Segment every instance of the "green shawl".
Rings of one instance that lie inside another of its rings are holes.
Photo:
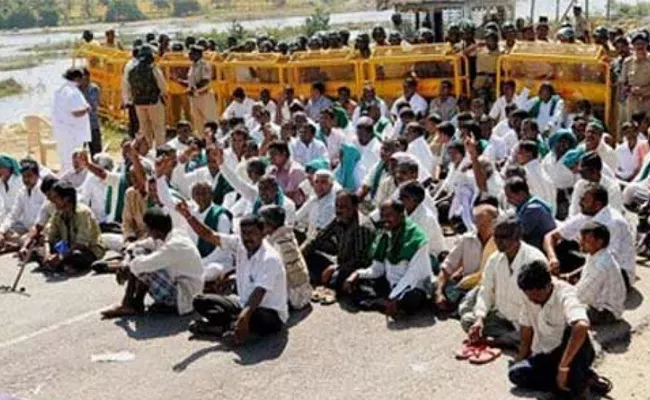
[[[533,118],[537,118],[539,114],[542,102],[542,100],[538,97],[536,97],[533,105],[529,111],[529,115]],[[560,99],[561,98],[557,95],[553,95],[550,99],[551,105],[550,110],[550,114],[554,114],[555,109]]]
[[[232,220],[232,218],[229,212],[220,206],[215,204],[212,204],[203,222],[213,231],[218,232],[218,227],[220,216],[225,213],[228,218]],[[214,251],[215,247],[214,245],[199,238],[197,245],[197,247],[202,258],[206,257]]]
[[[392,264],[397,264],[403,261],[410,261],[420,248],[428,243],[428,239],[426,235],[408,216],[404,221],[398,233],[397,239],[393,241],[392,232],[384,232],[378,236],[373,245],[373,260],[381,262],[387,261]]]
[[[220,205],[222,204],[226,195],[234,190],[233,188],[223,176],[222,174],[218,174],[212,193],[212,200],[215,204]]]
[[[341,157],[340,164],[336,170],[335,177],[338,183],[346,190],[357,190],[354,173],[355,173],[355,167],[359,161],[360,163],[361,155],[358,149],[354,146],[350,144],[345,143],[341,145]]]
[[[117,189],[117,199],[116,203],[115,208],[114,222],[121,223],[124,206],[125,196],[126,191],[128,188],[128,183],[127,179],[126,172],[120,174],[119,181]],[[108,185],[106,193],[105,210],[106,218],[110,215],[113,206],[112,202],[113,192],[113,186]],[[126,171],[126,168],[123,169]]]
[[[387,170],[386,165],[383,161],[379,161],[379,163],[376,168],[373,175],[371,183],[370,192],[371,198],[374,198],[377,192],[383,173]]]

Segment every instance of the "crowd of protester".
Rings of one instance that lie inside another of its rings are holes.
[[[122,98],[130,113],[132,136],[124,139],[118,159],[103,152],[97,119],[98,91],[85,70],[71,69],[65,73],[66,83],[56,94],[53,124],[63,167],[57,175],[30,159],[16,160],[3,154],[0,158],[0,248],[39,263],[42,272],[75,275],[91,270],[115,274],[125,293],[119,305],[101,314],[107,319],[154,312],[197,313],[189,328],[193,334],[231,335],[239,344],[252,335],[264,336],[283,330],[292,310],[344,301],[397,318],[433,308],[436,313],[457,317],[469,337],[456,357],[480,364],[499,357],[501,348],[519,349],[508,378],[517,386],[579,398],[588,390],[604,395],[612,385],[593,371],[594,352],[588,332],[595,325],[615,323],[623,318],[625,298],[635,285],[636,255],[647,251],[646,241],[650,163],[648,138],[650,89],[647,54],[648,32],[588,31],[578,11],[574,26],[562,26],[556,34],[560,41],[593,40],[618,55],[612,58],[619,102],[620,135],[610,131],[585,100],[571,111],[552,83],[544,83],[535,94],[506,80],[500,98],[495,98],[496,57],[522,40],[550,40],[548,23],[518,26],[508,22],[488,21],[480,28],[484,40],[476,40],[472,25],[448,27],[447,41],[474,58],[473,89],[470,98],[455,98],[451,81],[442,82],[439,96],[429,100],[418,93],[418,76],[405,76],[402,92],[392,104],[378,97],[372,85],[366,85],[360,98],[352,98],[350,88],[338,88],[338,98],[327,97],[324,82],[313,82],[310,98],[301,99],[287,86],[281,98],[272,99],[267,89],[255,100],[239,88],[225,111],[219,117],[209,83],[212,71],[201,55],[213,43],[186,39],[186,47],[152,35],[134,44],[132,61],[125,67]],[[371,35],[360,33],[353,44],[345,31],[322,34],[288,43],[275,43],[271,37],[231,44],[230,51],[276,51],[315,50],[353,46],[365,52],[376,46],[403,45],[404,37],[426,43],[434,39],[430,30],[413,31],[399,18],[393,18],[396,30],[373,29]],[[186,87],[193,117],[167,129],[164,104],[166,81],[153,61],[155,52],[180,51],[187,47],[193,64],[187,76],[174,78]],[[116,46],[114,34],[107,45]]]

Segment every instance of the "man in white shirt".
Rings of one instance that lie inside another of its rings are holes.
[[[403,83],[403,95],[394,102],[390,112],[395,118],[399,115],[397,105],[402,102],[408,103],[415,114],[422,117],[427,115],[428,107],[428,103],[422,96],[417,93],[417,89],[418,83],[416,79],[412,77],[407,77]]]
[[[438,221],[437,209],[430,209],[425,202],[426,195],[426,191],[422,185],[414,180],[401,186],[399,193],[399,199],[404,205],[407,214],[410,219],[419,226],[428,238],[429,244],[429,252],[431,259],[432,266],[437,270],[439,266],[438,258],[440,254],[446,250],[442,230]]]
[[[472,292],[468,293],[460,317],[462,326],[468,333],[471,342],[477,342],[485,338],[494,338],[495,344],[512,347],[519,340],[516,330],[524,295],[517,286],[517,277],[522,266],[534,261],[547,262],[544,254],[534,247],[523,242],[521,226],[515,216],[503,216],[496,220],[493,235],[498,252],[492,255],[485,265],[480,286]],[[468,309],[474,296],[476,299],[472,309]]]
[[[521,343],[516,361],[509,369],[509,379],[517,387],[528,390],[551,392],[563,399],[580,399],[597,378],[591,367],[596,356],[588,334],[590,325],[585,306],[579,301],[575,288],[565,282],[553,280],[544,262],[538,261],[523,266],[517,276],[518,286],[525,294],[518,320],[521,328]]]
[[[80,148],[73,150],[72,157],[72,168],[59,175],[59,179],[63,182],[67,183],[76,189],[79,190],[83,183],[85,182],[88,175],[88,171],[86,167],[80,163],[80,158],[81,152],[85,150]]]
[[[330,161],[331,168],[335,169],[338,165],[340,161],[340,157],[341,145],[346,142],[346,137],[344,133],[340,128],[336,127],[336,115],[332,108],[321,111],[321,114],[319,127],[317,133],[316,138],[324,143],[327,148],[327,157]]]
[[[405,207],[400,201],[388,201],[382,204],[380,211],[385,231],[378,239],[374,248],[373,261],[370,267],[355,271],[346,279],[345,290],[353,296],[353,301],[363,308],[376,309],[390,316],[394,317],[400,312],[412,314],[418,311],[425,303],[427,296],[431,289],[431,284],[433,276],[429,256],[428,237],[413,221],[405,217]]]
[[[192,136],[192,126],[189,121],[182,120],[177,123],[176,128],[176,136],[172,139],[167,142],[167,146],[168,145],[176,150],[180,154],[188,148],[189,144],[189,140]]]
[[[260,97],[259,101],[263,106],[270,114],[270,121],[276,122],[277,118],[277,111],[278,107],[275,101],[271,97],[269,89],[265,88],[260,91]]]
[[[407,127],[406,138],[409,143],[407,148],[407,152],[413,155],[417,160],[428,176],[435,176],[439,161],[438,157],[434,156],[429,146],[424,137],[426,130],[417,122],[410,122]]]
[[[635,240],[636,234],[635,229],[619,212],[608,205],[608,194],[605,188],[597,184],[591,184],[586,189],[580,202],[581,213],[567,219],[557,228],[546,235],[544,246],[552,272],[570,273],[584,264],[584,259],[576,252],[578,247],[576,241],[578,240],[580,231],[588,221],[595,221],[607,226],[611,237],[609,248],[614,258],[624,273],[623,276],[627,289],[635,283],[636,257]]]
[[[590,183],[596,183],[602,186],[607,190],[608,196],[608,204],[613,208],[620,212],[624,211],[623,200],[623,196],[618,181],[603,174],[603,164],[599,155],[593,152],[583,155],[580,161],[580,172],[581,178],[576,184],[572,193],[568,216],[574,216],[580,212],[580,201]]]
[[[145,307],[144,300],[147,293],[156,301],[150,308],[165,309],[173,308],[181,316],[193,311],[192,299],[203,290],[201,258],[196,246],[184,231],[172,230],[172,219],[167,211],[154,206],[144,213],[144,221],[149,231],[149,238],[130,245],[126,252],[134,257],[118,273],[118,281],[128,281],[121,305],[101,313],[104,318],[119,318],[143,313]]]
[[[310,124],[307,124],[299,128],[299,140],[294,142],[293,151],[291,155],[292,159],[302,165],[303,167],[313,160],[322,158],[327,159],[328,157],[328,149],[324,143],[320,140],[315,140],[316,128]]]
[[[553,183],[542,167],[538,157],[538,148],[536,143],[532,141],[527,140],[519,143],[517,154],[517,160],[519,165],[523,166],[526,172],[526,181],[530,189],[531,194],[540,198],[550,205],[553,216],[557,210],[556,203],[556,189]]]
[[[38,214],[45,201],[45,196],[40,190],[39,166],[35,161],[28,159],[24,159],[20,164],[23,186],[16,199],[10,212],[2,218],[0,218],[0,253],[18,250],[22,244],[25,235],[34,225],[37,221]]]
[[[615,172],[616,177],[624,181],[629,182],[636,176],[640,169],[643,159],[643,152],[648,146],[648,142],[640,137],[636,131],[635,126],[631,123],[627,122],[622,125],[621,130],[623,134],[623,141],[616,146],[616,151],[617,167]]]
[[[57,144],[61,166],[61,171],[65,172],[72,169],[72,153],[91,140],[91,131],[89,115],[90,106],[85,99],[79,87],[83,74],[81,70],[76,68],[70,68],[64,75],[66,82],[55,92],[52,114],[53,137]]]
[[[366,171],[370,171],[380,159],[381,143],[375,136],[373,132],[373,128],[374,124],[373,120],[368,117],[361,117],[357,124],[357,133],[354,144],[357,147],[361,154],[361,159],[360,161],[363,165]]]
[[[84,182],[79,189],[79,201],[86,205],[92,210],[95,217],[100,224],[100,228],[106,222],[117,222],[113,220],[109,221],[106,208],[108,186],[103,180],[91,172],[89,173]],[[94,163],[108,173],[113,172],[114,165],[113,161],[107,153],[98,153],[93,157]],[[81,155],[81,163],[85,163],[85,156]],[[89,170],[87,166],[85,170]]]
[[[296,213],[296,225],[302,224],[307,224],[307,237],[313,237],[332,222],[336,215],[335,208],[336,194],[334,176],[330,170],[319,170],[314,173],[312,186],[314,195],[310,196]]]
[[[239,87],[233,91],[232,96],[233,100],[228,106],[224,112],[223,117],[225,119],[234,119],[232,118],[242,119],[246,121],[251,117],[253,105],[256,103],[253,100],[247,97],[243,88]]]
[[[542,132],[553,132],[560,127],[562,122],[564,109],[564,100],[556,93],[554,88],[551,83],[546,82],[539,86],[538,96],[528,100],[523,108],[528,112],[530,117],[535,118]]]
[[[0,219],[4,218],[4,216],[11,212],[19,193],[23,186],[22,180],[20,174],[20,165],[16,159],[7,155],[0,155]]]
[[[202,317],[190,325],[190,331],[196,334],[211,334],[220,336],[229,331],[234,331],[234,338],[237,343],[243,343],[252,333],[264,336],[279,332],[287,321],[289,316],[286,272],[280,256],[270,243],[264,239],[264,222],[259,216],[247,216],[240,221],[241,236],[218,234],[205,226],[185,209],[181,208],[180,212],[187,218],[190,224],[202,239],[232,254],[237,262],[234,267],[238,296],[212,295],[208,294],[195,296],[193,304],[196,310]]]
[[[598,222],[590,221],[580,230],[581,242],[581,248],[587,255],[587,260],[581,272],[580,278],[576,285],[576,289],[579,300],[589,307],[587,311],[590,322],[594,325],[613,323],[620,319],[624,310],[624,303],[626,299],[626,289],[621,269],[609,250],[610,234],[606,226]]]
[[[528,100],[529,90],[528,88],[524,88],[518,95],[516,92],[516,82],[513,80],[506,80],[502,85],[503,95],[498,98],[494,103],[489,113],[489,117],[493,119],[494,121],[499,122],[506,120],[508,118],[506,108],[510,105],[514,105],[518,108],[523,108]]]
[[[615,150],[610,147],[603,139],[603,128],[601,122],[593,121],[588,123],[586,128],[584,142],[580,145],[588,152],[594,152],[599,155],[604,165],[609,169],[610,173],[609,175],[613,177],[613,173],[617,170],[617,156]]]

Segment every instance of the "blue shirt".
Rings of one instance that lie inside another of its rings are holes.
[[[544,237],[547,233],[556,228],[555,220],[551,212],[550,206],[538,197],[533,196],[517,207],[517,218],[522,226],[523,230],[523,241],[530,245],[536,247],[543,252],[543,245]]]
[[[100,99],[100,89],[96,84],[91,82],[88,86],[83,92],[84,97],[90,106],[89,115],[91,130],[99,129],[99,122],[97,113]]]
[[[320,121],[320,116],[322,111],[331,107],[333,103],[329,98],[322,94],[315,102],[312,98],[308,103],[305,110],[308,117],[316,122]]]

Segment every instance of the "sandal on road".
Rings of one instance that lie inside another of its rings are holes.
[[[325,288],[326,287],[320,286],[313,290],[311,298],[311,302],[316,303],[321,303],[323,299]]]
[[[120,306],[101,312],[102,319],[111,319],[139,315],[141,314],[141,311],[129,306]]]
[[[480,365],[486,364],[491,362],[497,359],[503,354],[501,349],[489,347],[484,345],[478,347],[475,353],[471,355],[468,359],[471,364]]]
[[[321,292],[320,304],[325,306],[330,305],[336,303],[337,298],[336,297],[336,292],[333,290],[327,288],[323,288],[325,289]]]
[[[477,347],[473,344],[467,339],[465,340],[464,340],[461,347],[455,354],[455,358],[458,360],[466,360],[470,358],[476,351]]]

